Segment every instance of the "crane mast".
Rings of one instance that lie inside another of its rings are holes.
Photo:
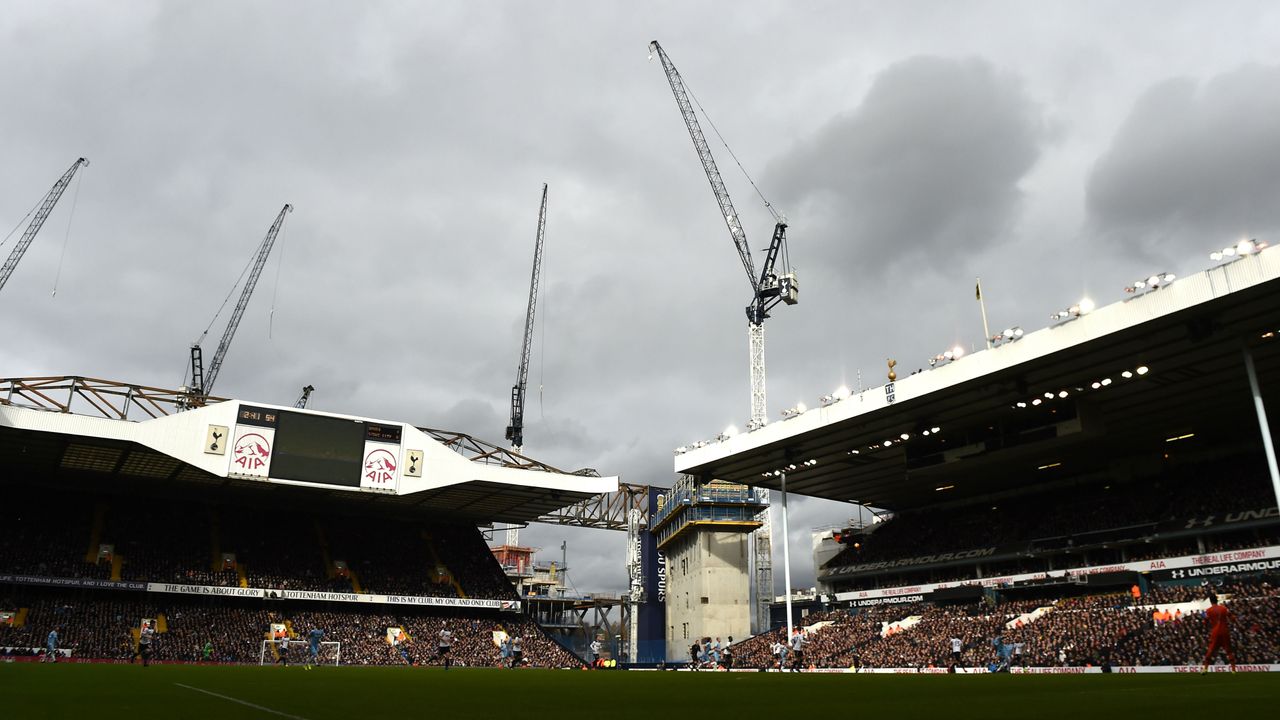
[[[208,394],[212,389],[236,331],[241,320],[287,214],[293,211],[292,205],[285,204],[273,222],[260,246],[240,297],[234,309],[206,373],[198,364],[201,355],[199,344],[192,347],[192,385],[194,393],[202,396]]]
[[[32,220],[0,270],[0,289],[2,289],[45,222],[80,167],[89,165],[89,161],[81,156],[72,165],[55,183],[42,200]]]
[[[780,301],[789,305],[798,302],[798,284],[794,273],[787,271],[780,274],[775,269],[780,259],[786,266],[786,221],[769,205],[776,222],[764,265],[757,276],[745,232],[698,120],[682,77],[658,42],[654,41],[649,44],[650,53],[659,57],[692,141],[752,287],[752,299],[747,307],[751,390],[751,412],[749,428],[761,427],[767,423],[764,341],[764,322],[770,309]]]
[[[298,409],[306,409],[311,393],[316,389],[311,385],[307,385],[302,388],[301,394],[295,402],[294,407]]]
[[[511,393],[511,417],[505,433],[505,438],[511,441],[513,450],[518,451],[523,447],[523,419],[528,369],[530,359],[537,293],[539,283],[545,231],[547,202],[547,186],[544,182],[538,219],[533,264],[521,355],[516,380]]]

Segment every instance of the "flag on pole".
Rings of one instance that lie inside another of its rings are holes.
[[[982,298],[981,289],[980,278],[975,278],[975,299],[979,302],[983,323],[983,327],[985,338],[985,345],[988,350],[992,348],[991,334],[989,329],[985,307],[985,303]]]

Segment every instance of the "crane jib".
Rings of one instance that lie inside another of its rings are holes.
[[[205,376],[205,385],[196,389],[207,395],[212,389],[231,343],[273,246],[285,220],[285,216],[293,210],[292,204],[285,204],[276,217],[260,246],[238,302],[234,309]]]
[[[68,186],[79,168],[89,164],[88,160],[82,157],[76,160],[72,165],[55,183],[43,198],[31,222],[0,269],[0,290],[4,286]]]
[[[512,389],[510,422],[506,429],[505,438],[511,441],[513,448],[518,450],[523,444],[523,425],[524,403],[530,357],[537,297],[545,235],[548,187],[544,182],[538,219],[528,304],[520,360],[517,370],[516,382]]]
[[[660,45],[655,41],[650,46],[658,54],[687,128],[719,206],[753,290],[758,291],[758,279],[750,253],[749,245],[742,225],[688,96],[682,77]]]

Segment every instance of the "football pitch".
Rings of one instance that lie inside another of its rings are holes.
[[[301,667],[160,666],[14,663],[0,665],[0,716],[7,718],[220,718],[289,718],[300,720],[387,718],[503,718],[522,717],[663,719],[687,715],[738,718],[775,717],[886,717],[991,718],[1000,716],[1086,720],[1106,718],[1274,717],[1280,700],[1280,674],[1056,675],[986,675],[982,676],[629,672],[328,667],[308,671]]]

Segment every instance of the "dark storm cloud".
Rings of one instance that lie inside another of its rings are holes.
[[[1109,248],[1145,254],[1175,251],[1204,252],[1246,236],[1273,235],[1280,227],[1280,175],[1277,171],[1280,150],[1280,66],[1250,65],[1216,76],[1202,83],[1190,78],[1171,79],[1152,86],[1139,98],[1105,153],[1097,161],[1088,180],[1087,202],[1090,220]]]
[[[808,235],[821,244],[826,258],[840,267],[876,267],[866,261],[890,258],[944,269],[960,255],[972,255],[1005,239],[1021,198],[1018,183],[1037,161],[1043,130],[1037,108],[1015,76],[1000,71],[984,60],[917,57],[896,63],[880,73],[858,109],[833,118],[812,137],[798,145],[771,169],[771,184],[785,190],[784,205],[809,228]]]

